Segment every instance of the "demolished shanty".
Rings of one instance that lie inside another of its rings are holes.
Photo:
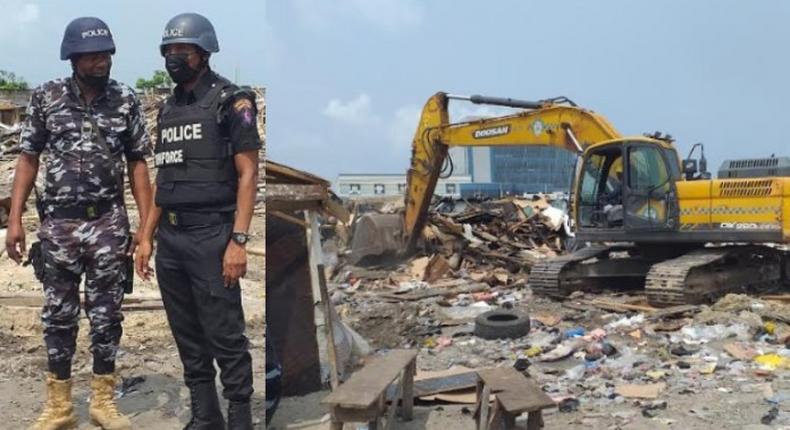
[[[672,425],[680,417],[709,424],[712,416],[731,415],[732,404],[740,405],[738,424],[790,424],[790,417],[781,415],[788,365],[788,299],[777,292],[786,282],[786,249],[775,244],[784,241],[787,229],[781,213],[786,179],[767,172],[781,161],[749,160],[727,163],[727,179],[711,180],[702,155],[681,165],[671,138],[658,134],[628,138],[620,135],[605,118],[561,98],[534,102],[473,96],[479,101],[527,109],[512,115],[450,124],[445,116],[449,95],[437,92],[427,103],[413,141],[412,161],[400,203],[351,199],[345,203],[352,214],[348,226],[326,220],[323,247],[330,311],[362,337],[378,357],[387,357],[391,350],[417,350],[415,386],[422,372],[472,372],[481,383],[474,389],[448,373],[435,382],[440,388],[416,399],[415,410],[456,402],[474,406],[452,410],[459,420],[475,418],[484,429],[490,416],[510,429],[517,418],[503,413],[528,412],[484,389],[489,368],[526,376],[550,402],[529,405],[548,427],[632,428]],[[564,128],[525,139],[523,145],[547,145],[573,149],[583,156],[574,183],[572,204],[553,205],[546,198],[526,199],[513,196],[478,202],[460,199],[436,202],[433,194],[450,146],[470,146],[469,136],[486,136],[488,145],[513,145],[521,140],[509,135],[512,128],[525,132],[557,110],[566,114]],[[637,147],[653,154],[660,168],[646,169],[652,161],[626,156]],[[394,408],[403,389],[392,383],[387,398]],[[644,182],[644,195],[625,188],[630,183]],[[335,368],[324,379],[336,391]],[[523,417],[529,429],[541,426],[536,418]],[[506,387],[527,397],[542,397]],[[331,416],[334,429],[341,420]]]

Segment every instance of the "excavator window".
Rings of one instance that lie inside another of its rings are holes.
[[[671,188],[671,180],[674,176],[668,167],[659,149],[653,146],[645,145],[633,145],[628,148],[628,189],[626,205],[626,222],[629,228],[640,228],[661,227],[665,226],[667,214],[667,196]]]
[[[622,227],[623,223],[622,211],[623,185],[623,165],[620,145],[599,149],[586,157],[583,166],[580,186],[579,213],[579,220],[582,227],[601,228],[613,228]]]

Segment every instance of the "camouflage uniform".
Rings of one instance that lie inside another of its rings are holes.
[[[42,315],[45,342],[50,363],[70,362],[74,353],[80,307],[79,288],[81,277],[85,273],[85,307],[91,326],[91,350],[95,361],[114,362],[122,331],[121,326],[125,254],[129,239],[129,222],[123,202],[123,191],[119,187],[126,161],[142,160],[150,152],[150,140],[144,128],[144,114],[132,89],[111,79],[105,89],[87,108],[79,97],[79,88],[72,77],[48,82],[33,91],[22,136],[22,151],[31,155],[47,151],[45,186],[40,197],[44,216],[38,236],[41,241],[44,266],[43,280],[45,299]],[[108,204],[108,209],[95,218],[71,219],[51,216],[56,209],[98,203]],[[101,131],[112,154],[99,141],[88,115],[92,116]]]

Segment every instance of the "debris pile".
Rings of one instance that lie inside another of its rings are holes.
[[[493,202],[434,206],[424,229],[420,254],[396,266],[357,267],[344,262],[344,236],[337,234],[323,241],[330,299],[342,321],[366,340],[373,351],[395,348],[419,348],[418,364],[420,372],[440,379],[434,382],[448,390],[417,397],[420,401],[471,404],[475,398],[474,388],[462,388],[458,374],[507,365],[531,376],[559,407],[551,419],[588,428],[623,428],[651,421],[665,425],[688,423],[690,419],[713,423],[732,410],[733,401],[741,407],[736,422],[790,426],[790,295],[776,294],[759,297],[730,294],[710,305],[682,305],[661,309],[649,306],[643,292],[575,292],[561,302],[533,295],[528,284],[529,268],[536,260],[564,253],[564,214],[542,199],[531,201],[512,198]],[[398,212],[398,205],[387,205],[375,209],[380,212]]]
[[[20,150],[19,145],[21,129],[21,124],[18,123],[11,126],[0,123],[0,160],[4,161],[10,158],[10,156],[17,154]]]
[[[426,247],[437,251],[452,261],[454,258],[462,260],[462,266],[470,270],[491,270],[495,267],[504,267],[513,274],[524,270],[528,271],[537,260],[558,255],[564,252],[564,244],[562,238],[566,236],[569,230],[565,227],[567,216],[563,211],[550,205],[546,198],[540,197],[531,201],[513,198],[488,202],[477,205],[469,205],[460,213],[448,215],[437,212],[431,213],[428,225],[423,231]]]

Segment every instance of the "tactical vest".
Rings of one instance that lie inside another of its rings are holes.
[[[223,101],[222,90],[228,86],[229,82],[220,80],[198,101],[189,105],[179,106],[175,104],[175,97],[171,96],[163,105],[159,116],[158,137],[154,152],[155,165],[158,169],[156,181],[158,187],[169,188],[185,182],[237,182],[237,174],[233,160],[231,145],[228,139],[221,134],[219,123],[218,112]],[[180,196],[195,204],[199,204],[217,200],[217,196],[207,196],[203,193],[194,192],[194,196]],[[234,195],[228,197],[229,201],[235,199]],[[195,187],[185,187],[187,191]],[[164,205],[169,202],[159,202]]]

